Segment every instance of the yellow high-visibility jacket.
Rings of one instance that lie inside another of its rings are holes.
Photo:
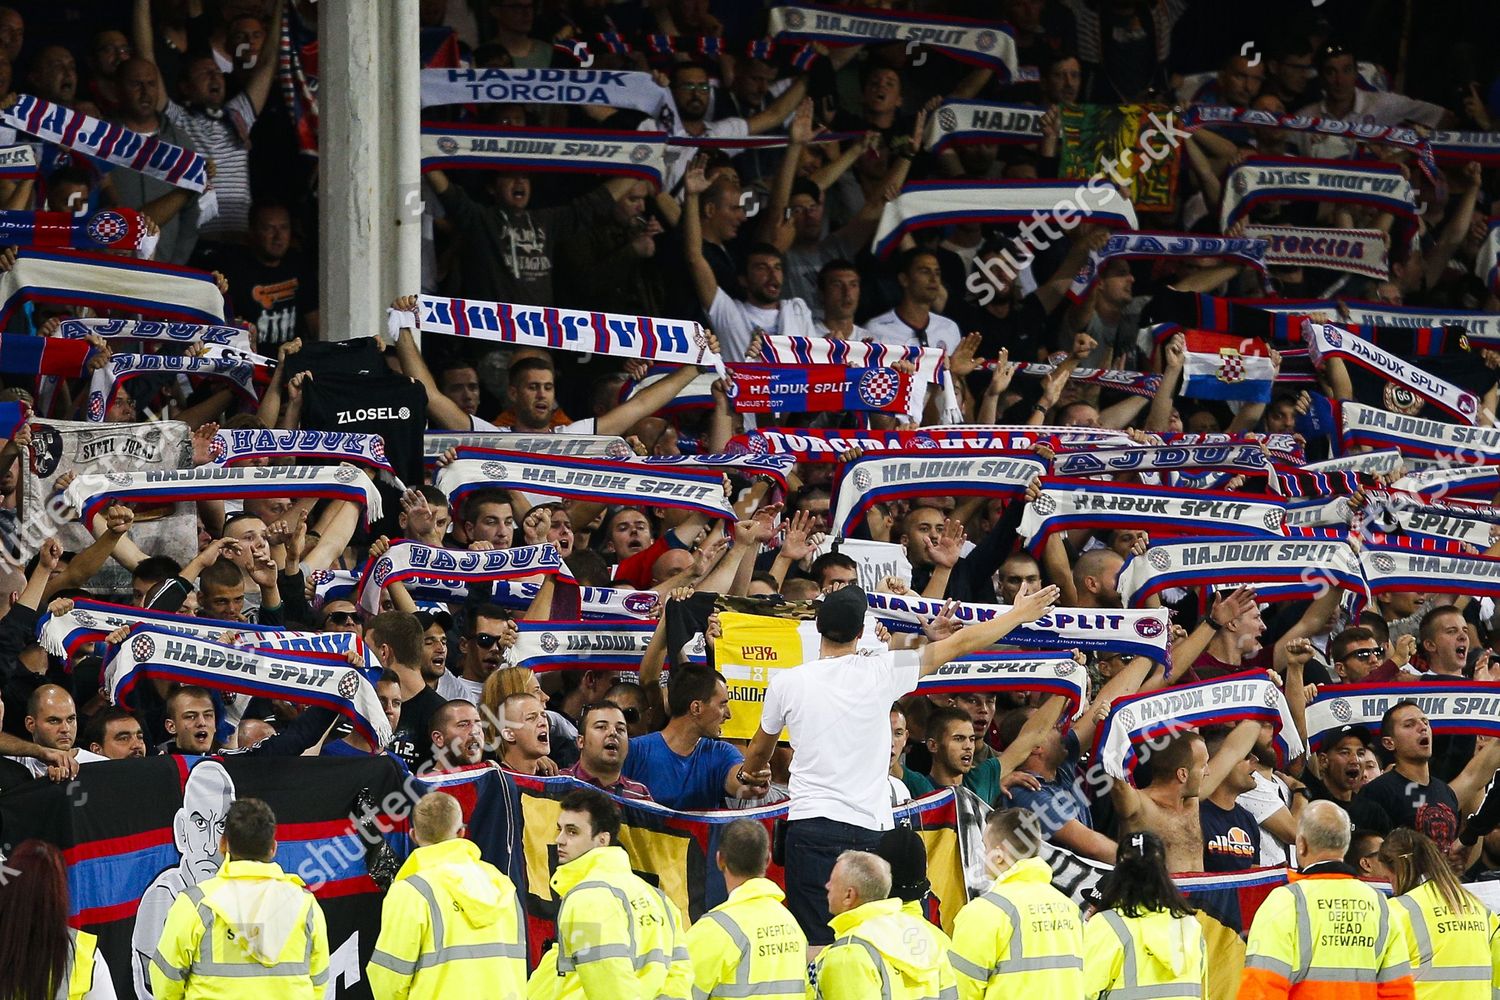
[[[481,860],[478,845],[463,838],[417,848],[403,864],[383,903],[380,934],[366,971],[375,1000],[444,1000],[448,998],[525,997],[526,963],[522,910],[514,884],[496,868]]]
[[[735,888],[724,902],[703,915],[686,933],[686,943],[692,967],[694,998],[755,997],[764,1000],[800,1000],[807,994],[807,939],[783,903],[786,894],[772,880],[753,877]]]
[[[109,974],[100,963],[96,965],[97,949],[97,939],[95,935],[69,927],[69,934],[73,944],[73,951],[68,970],[68,981],[67,996],[68,1000],[82,1000],[90,992],[97,969],[104,974]]]
[[[1155,911],[1132,917],[1115,910],[1105,910],[1095,913],[1084,926],[1084,998],[1094,1000],[1102,995],[1165,998],[1200,998],[1207,995],[1206,984],[1207,969],[1206,948],[1202,929],[1194,917]]]
[[[1400,916],[1407,936],[1408,950],[1417,1000],[1489,1000],[1500,995],[1500,918],[1471,896],[1472,909],[1456,914],[1444,900],[1433,883],[1427,882],[1407,893],[1392,899],[1391,913]]]
[[[1255,914],[1248,937],[1238,1000],[1411,1000],[1414,996],[1404,925],[1379,891],[1359,880],[1342,869],[1299,877],[1271,891]]]
[[[807,996],[816,1000],[955,1000],[957,995],[953,969],[948,959],[947,937],[920,916],[914,916],[897,897],[867,903],[833,917],[829,922],[836,940],[819,954]]]
[[[955,917],[951,960],[957,976],[960,997],[966,1000],[1010,1000],[1017,997],[1075,997],[1083,994],[1083,920],[1077,904],[1051,886],[1052,872],[1046,862],[1036,858],[1021,860],[999,876],[988,891],[966,904]]]
[[[276,863],[227,860],[217,875],[179,894],[170,909],[149,970],[155,1000],[321,1000],[328,975],[329,956],[326,925],[322,911],[299,877],[283,872]]]
[[[528,982],[528,1000],[688,1000],[692,975],[680,913],[664,893],[635,875],[623,847],[600,847],[558,868],[550,884],[561,899],[557,924],[558,942],[547,952]]]

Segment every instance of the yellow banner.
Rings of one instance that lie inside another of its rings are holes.
[[[729,695],[731,716],[723,725],[723,736],[728,739],[751,739],[759,727],[762,706],[770,679],[777,671],[792,668],[808,660],[802,628],[816,630],[811,622],[732,612],[719,612],[722,635],[715,643],[715,666],[725,677]]]

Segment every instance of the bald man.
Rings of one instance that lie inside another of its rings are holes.
[[[32,742],[39,747],[68,754],[79,764],[107,760],[104,756],[91,752],[76,745],[78,730],[77,710],[72,696],[59,685],[45,684],[35,689],[28,700],[24,724]],[[46,777],[49,773],[47,760],[19,755],[12,758],[23,765],[36,777]]]

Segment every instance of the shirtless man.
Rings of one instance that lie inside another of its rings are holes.
[[[1166,860],[1171,872],[1203,872],[1204,853],[1199,814],[1199,799],[1210,796],[1226,778],[1235,765],[1250,753],[1260,732],[1259,722],[1247,720],[1240,722],[1211,759],[1201,734],[1192,731],[1181,733],[1142,763],[1149,768],[1150,783],[1140,789],[1120,780],[1113,781],[1111,792],[1122,836],[1139,831],[1149,831],[1162,839],[1166,849]]]

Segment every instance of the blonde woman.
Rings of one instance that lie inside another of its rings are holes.
[[[1403,915],[1417,1000],[1485,1000],[1500,995],[1500,919],[1463,887],[1444,854],[1428,836],[1408,828],[1396,828],[1385,839],[1378,854],[1392,874],[1393,915]]]
[[[525,667],[508,666],[496,670],[485,680],[481,695],[481,715],[487,729],[487,746],[497,749],[501,744],[499,727],[504,717],[503,702],[510,696],[516,694],[532,694],[545,705],[548,699],[534,673]],[[548,710],[550,756],[539,761],[538,772],[544,775],[553,775],[577,759],[577,730],[565,717],[556,712]]]

